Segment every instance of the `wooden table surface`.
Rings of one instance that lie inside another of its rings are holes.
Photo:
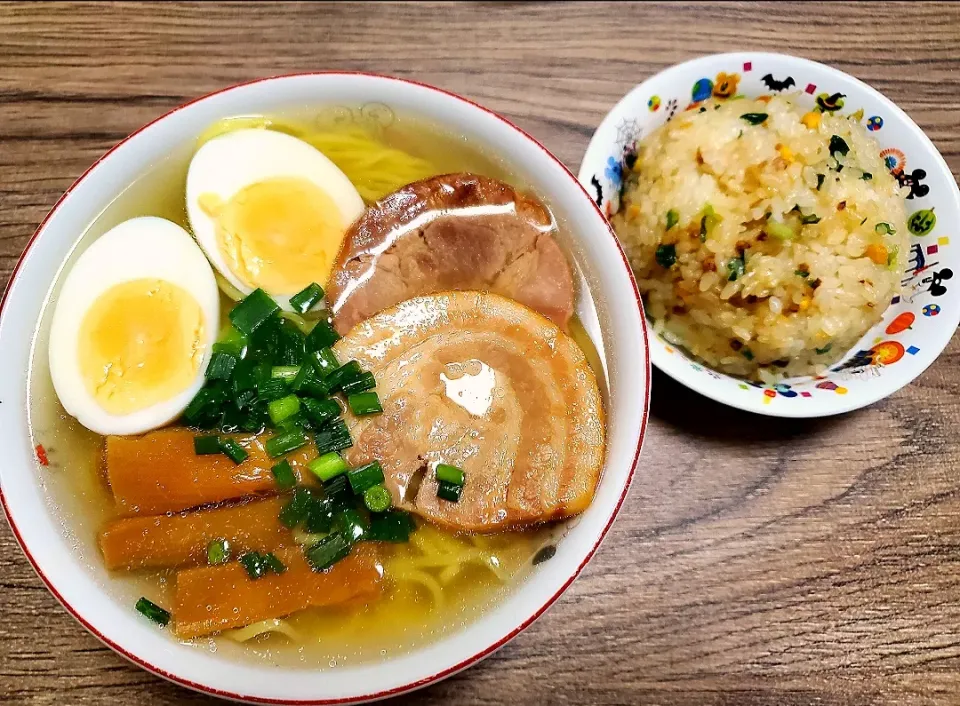
[[[955,339],[942,357],[910,387],[869,409],[838,418],[802,422],[755,417],[718,406],[655,374],[650,429],[634,487],[607,541],[580,579],[539,622],[482,665],[400,701],[411,704],[891,704],[960,703],[960,396],[960,347]],[[747,49],[791,52],[834,65],[868,82],[902,106],[935,142],[956,174],[960,169],[960,6],[949,3],[835,3],[580,5],[511,2],[450,5],[125,4],[121,5],[0,4],[0,281],[5,283],[27,239],[63,190],[106,149],[142,124],[186,100],[236,82],[282,73],[320,69],[365,70],[415,78],[468,96],[518,122],[575,170],[594,127],[627,89],[659,69],[700,54]],[[0,703],[38,705],[214,703],[129,665],[77,625],[40,584],[3,522],[0,532]]]

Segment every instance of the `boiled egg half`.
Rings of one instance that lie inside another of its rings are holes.
[[[219,293],[213,272],[201,249],[182,227],[159,217],[137,217],[115,226],[84,251],[67,274],[53,314],[49,348],[49,363],[55,390],[65,410],[89,429],[100,434],[136,434],[161,426],[177,418],[200,388],[219,326]]]
[[[240,129],[215,138],[198,149],[189,166],[186,187],[187,214],[196,239],[220,274],[245,295],[260,287],[282,307],[290,311],[289,297],[315,282],[325,287],[348,226],[364,211],[364,204],[356,189],[343,172],[319,150],[294,136],[268,129]]]

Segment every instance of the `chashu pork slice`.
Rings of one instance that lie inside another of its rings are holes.
[[[374,374],[384,413],[375,416],[347,417],[354,444],[344,455],[352,466],[379,459],[395,505],[451,529],[484,532],[554,520],[580,513],[591,503],[603,465],[605,436],[604,413],[596,379],[578,345],[555,325],[527,307],[497,294],[477,292],[449,292],[410,299],[361,323],[335,345],[340,360],[355,359]],[[445,463],[462,468],[467,478],[459,503],[437,498],[436,464]]]
[[[463,173],[438,176],[409,184],[372,205],[347,231],[326,291],[334,314],[334,325],[341,334],[380,311],[415,296],[449,290],[480,290],[498,293],[525,304],[565,328],[574,308],[574,285],[570,265],[553,236],[556,229],[551,212],[535,197],[518,191],[502,181],[474,174]]]

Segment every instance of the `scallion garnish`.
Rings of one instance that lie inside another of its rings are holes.
[[[331,348],[327,347],[311,352],[307,356],[313,368],[321,378],[340,367],[340,364],[334,352]]]
[[[439,463],[436,468],[435,476],[438,481],[450,483],[462,486],[465,482],[465,475],[462,469],[448,464]]]
[[[349,431],[343,419],[336,419],[321,429],[316,433],[315,440],[318,453],[323,454],[333,451],[339,451],[351,447],[353,444]]]
[[[398,510],[389,510],[389,511],[373,515],[365,537],[369,541],[400,542],[408,542],[410,533],[416,528],[412,517],[409,513]]]
[[[375,388],[376,384],[375,378],[372,372],[366,371],[356,378],[345,383],[341,386],[341,390],[345,395],[349,395],[361,392]]]
[[[294,491],[289,502],[282,508],[278,518],[281,524],[289,529],[293,529],[302,523],[307,515],[312,496],[311,492],[304,488],[297,488]]]
[[[211,357],[205,373],[206,379],[221,380],[228,380],[232,373],[237,362],[237,358],[233,354],[226,352],[220,351],[213,353]]]
[[[383,409],[378,394],[374,391],[353,394],[348,396],[348,403],[354,415],[358,416],[362,416],[382,413]]]
[[[292,308],[299,314],[305,314],[323,298],[324,292],[320,285],[311,282],[307,287],[291,297],[289,301]]]
[[[374,461],[348,471],[347,478],[355,495],[361,495],[369,488],[384,482],[384,475],[381,465],[378,461]]]
[[[299,413],[301,405],[298,397],[291,394],[279,399],[270,401],[267,406],[269,416],[274,425],[279,425],[287,419]]]
[[[286,566],[281,562],[279,558],[271,552],[268,552],[262,556],[262,560],[268,570],[280,575],[286,571]]]
[[[306,558],[315,571],[323,571],[331,567],[339,561],[348,556],[351,550],[351,542],[336,532],[328,535],[315,544],[306,551]]]
[[[662,268],[669,269],[676,261],[676,246],[672,244],[658,246],[655,252],[655,260]]]
[[[273,366],[271,369],[271,378],[287,381],[291,381],[296,378],[296,377],[300,371],[300,366],[292,365],[284,365],[282,366]]]
[[[392,503],[392,499],[389,491],[382,485],[375,485],[366,489],[363,493],[364,504],[370,512],[379,513],[384,512],[390,508]]]
[[[464,486],[444,481],[439,481],[437,489],[436,497],[455,503],[459,502]]]
[[[145,597],[141,597],[136,604],[136,610],[149,619],[162,627],[166,626],[170,622],[171,616],[170,612],[157,605]]]
[[[312,497],[308,505],[305,528],[308,533],[313,534],[326,533],[330,531],[332,527],[333,511],[333,501],[329,498],[322,498]]]
[[[270,457],[277,458],[285,455],[301,447],[307,443],[307,438],[303,431],[299,428],[295,428],[290,430],[276,435],[270,439],[265,444],[265,448]]]
[[[270,401],[281,398],[287,395],[287,386],[283,379],[279,378],[271,378],[258,383],[257,388],[257,392],[258,398],[264,401]]]
[[[247,452],[235,439],[228,437],[219,439],[222,452],[232,460],[236,464],[242,463],[248,456]]]
[[[679,221],[679,216],[678,212],[674,209],[669,209],[666,214],[666,230],[669,230],[675,226]]]
[[[368,524],[364,520],[363,516],[355,509],[350,508],[345,510],[333,518],[333,531],[341,535],[350,542],[358,542],[364,537],[368,528]]]
[[[229,318],[235,328],[242,333],[250,335],[281,309],[263,290],[258,288],[252,292],[231,310]]]
[[[357,361],[351,360],[325,375],[324,382],[332,393],[341,389],[343,385],[354,381],[361,377],[364,372]]]
[[[335,399],[324,399],[320,400],[306,397],[300,400],[301,406],[305,416],[309,422],[315,429],[319,429],[324,425],[339,416],[342,412],[340,405]]]
[[[769,115],[766,113],[761,113],[747,113],[740,115],[741,119],[753,126],[761,125],[768,119]]]
[[[224,539],[217,539],[210,542],[207,548],[207,561],[209,565],[217,565],[225,563],[230,559],[230,546],[228,541]]]
[[[320,319],[311,331],[306,338],[306,345],[308,350],[313,351],[317,351],[331,346],[340,339],[339,335],[327,319]]]
[[[895,234],[896,230],[888,223],[884,222],[876,223],[875,232],[882,235],[886,235]]]
[[[194,450],[196,455],[210,455],[222,453],[220,438],[215,435],[199,435],[194,437]]]
[[[335,452],[329,452],[322,455],[307,464],[308,469],[322,481],[326,482],[348,471],[348,466],[341,456]]]
[[[845,140],[837,135],[834,135],[830,137],[829,148],[830,155],[836,159],[837,155],[846,156],[849,151],[849,147]]]
[[[274,477],[278,487],[282,490],[288,490],[292,488],[296,485],[296,477],[290,463],[285,459],[271,467],[271,471]]]

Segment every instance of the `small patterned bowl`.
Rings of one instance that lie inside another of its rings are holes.
[[[786,379],[772,386],[736,378],[714,371],[658,337],[651,337],[651,362],[677,381],[721,403],[757,413],[786,417],[815,417],[837,414],[864,407],[897,391],[922,373],[946,346],[960,322],[960,277],[954,279],[954,271],[960,271],[960,192],[950,170],[933,144],[906,114],[880,93],[853,77],[822,64],[785,55],[766,53],[732,53],[699,58],[664,70],[634,88],[607,115],[589,143],[578,178],[608,217],[618,210],[625,157],[639,139],[690,106],[711,97],[741,94],[750,97],[800,91],[802,106],[815,107],[818,98],[848,114],[862,110],[862,122],[879,144],[886,164],[902,185],[910,188],[907,204],[911,248],[908,267],[903,274],[903,294],[893,299],[882,320],[862,337],[856,346],[822,376]]]

